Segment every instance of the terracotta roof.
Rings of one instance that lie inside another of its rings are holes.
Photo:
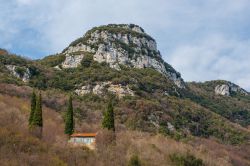
[[[94,133],[75,133],[70,136],[72,137],[94,137],[98,134]]]

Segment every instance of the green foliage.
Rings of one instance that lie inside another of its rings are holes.
[[[22,77],[23,77],[26,71],[27,70],[23,67],[16,66],[18,67],[15,68],[15,72],[16,72]]]
[[[139,155],[132,155],[130,158],[129,163],[128,161],[128,166],[141,166],[142,165],[140,160],[138,156]]]
[[[189,154],[183,155],[175,153],[173,154],[172,154],[169,156],[171,161],[172,161],[174,165],[179,166],[204,166],[204,164],[202,160],[188,153]]]
[[[69,135],[73,134],[74,130],[74,124],[73,109],[72,100],[72,96],[70,96],[68,102],[68,108],[66,113],[65,122],[65,128],[64,133]]]
[[[82,58],[81,65],[84,67],[90,67],[91,63],[92,65],[93,59],[93,54],[86,52],[84,54],[83,60]]]
[[[9,55],[1,55],[0,58],[0,63],[6,65],[14,65],[23,66],[28,65],[26,64],[30,61],[20,56],[15,55],[11,54],[7,54]]]
[[[46,57],[41,60],[38,61],[38,63],[40,63],[42,65],[52,67],[56,66],[62,63],[65,59],[66,58],[64,54],[58,54],[54,55],[51,55]]]
[[[43,123],[42,110],[42,99],[41,92],[40,92],[37,98],[36,103],[36,107],[33,118],[33,123],[32,121],[33,126],[42,127],[43,127]]]
[[[34,117],[34,113],[36,109],[36,95],[34,90],[33,90],[31,98],[31,107],[29,119],[29,126],[30,126],[34,125],[32,124],[33,122]]]
[[[115,131],[114,115],[113,106],[112,102],[111,100],[108,104],[107,110],[104,112],[104,118],[103,116],[102,127],[104,128],[108,128],[106,129]]]
[[[216,85],[220,84],[224,84],[227,82],[225,81],[219,80],[221,81],[213,81],[202,83],[191,83],[189,84],[191,92],[184,94],[186,97],[208,109],[222,116],[235,123],[237,123],[243,126],[247,126],[250,125],[250,104],[248,104],[249,99],[247,97],[237,94],[236,95],[231,97],[225,96],[215,95],[214,93],[214,89]]]
[[[177,100],[173,97],[169,102],[169,103],[174,110],[176,110],[172,116],[173,116],[173,123],[176,129],[182,132],[183,129],[188,128],[193,135],[207,138],[208,137],[213,136],[221,140],[221,142],[229,144],[240,144],[246,142],[247,139],[248,141],[249,134],[240,130],[236,128],[231,124],[220,116],[201,107],[196,105],[190,101],[188,100]]]
[[[158,132],[163,135],[166,136],[172,135],[171,134],[172,132],[165,126],[163,125],[161,125]]]
[[[166,71],[173,73],[176,73],[178,79],[179,78],[181,77],[181,74],[174,69],[171,65],[165,62],[163,62],[165,67]]]
[[[48,87],[47,84],[47,80],[45,75],[44,74],[40,74],[36,76],[33,76],[31,80],[29,81],[29,85],[33,87],[37,87],[36,88],[44,90],[45,89]]]

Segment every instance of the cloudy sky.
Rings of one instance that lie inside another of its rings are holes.
[[[169,63],[178,70],[186,81],[200,81],[220,79],[229,80],[238,84],[248,90],[250,90],[250,0],[211,0],[207,1],[195,0],[87,0],[0,0],[0,47],[5,48],[11,52],[29,57],[35,59],[59,52],[75,39],[81,36],[90,28],[96,26],[111,23],[134,23],[143,27],[151,36],[155,38],[158,44],[158,48],[161,52],[165,61]]]

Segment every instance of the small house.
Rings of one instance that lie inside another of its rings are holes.
[[[69,143],[74,146],[85,146],[93,150],[94,148],[95,150],[96,136],[98,134],[94,133],[75,133],[70,136],[70,138]]]

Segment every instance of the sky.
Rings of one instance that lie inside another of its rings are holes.
[[[203,81],[221,79],[233,82],[250,91],[250,0],[211,0],[207,1],[197,0],[88,0],[0,0],[0,48],[4,48],[13,53],[35,59],[41,58],[45,56],[61,52],[70,43],[77,38],[81,36],[89,29],[95,26],[103,25],[111,23],[132,23],[137,24],[144,28],[146,32],[156,40],[160,51],[164,60],[173,66],[176,70],[180,72],[185,81]]]

